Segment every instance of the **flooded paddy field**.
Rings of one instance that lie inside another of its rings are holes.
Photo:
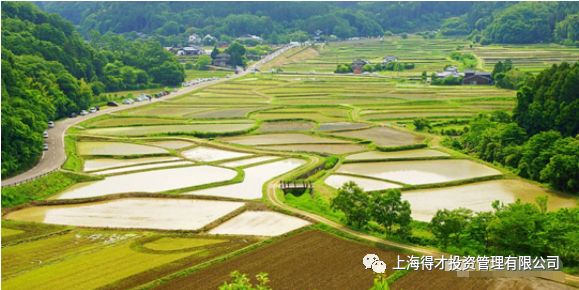
[[[134,117],[111,117],[113,118],[102,119],[94,121],[90,120],[86,122],[88,122],[88,127],[115,127],[119,126],[142,125],[161,125],[176,124],[180,124],[184,123],[184,120],[174,119],[157,118],[151,117],[152,118]]]
[[[91,182],[80,183],[66,190],[57,196],[58,199],[85,198],[119,193],[138,192],[146,192],[151,193],[195,186],[215,182],[229,180],[237,176],[234,170],[211,166],[203,165],[201,166],[195,166],[156,170],[143,172],[131,173],[120,175],[106,177],[102,180]]]
[[[506,204],[515,202],[519,198],[522,202],[535,203],[536,198],[544,195],[548,196],[548,210],[554,210],[565,207],[573,207],[577,205],[577,199],[570,196],[565,196],[546,191],[538,186],[519,180],[509,180],[495,180],[442,188],[404,191],[401,199],[409,201],[411,205],[413,218],[417,220],[429,222],[439,209],[455,209],[461,207],[477,211],[492,211],[492,201],[498,200]]]
[[[237,158],[248,156],[252,154],[246,153],[226,150],[210,147],[201,146],[182,152],[182,155],[187,158],[196,161],[207,162],[211,162],[221,160]]]
[[[200,132],[215,133],[234,132],[247,130],[254,126],[253,123],[205,123],[201,124],[175,125],[142,126],[121,127],[107,128],[88,129],[82,132],[90,135],[111,136],[145,136],[159,134],[182,133]]]
[[[172,161],[179,160],[179,158],[171,156],[163,157],[152,157],[136,158],[126,159],[104,158],[88,159],[84,160],[84,171],[87,172],[107,169],[119,167],[138,165],[142,164]]]
[[[286,134],[274,134],[252,135],[247,136],[235,137],[222,138],[221,141],[242,145],[265,145],[284,144],[288,144],[319,143],[317,144],[326,143],[347,143],[349,142],[339,139],[329,138],[303,134],[291,133]]]
[[[225,215],[243,206],[243,202],[216,201],[180,199],[138,198],[126,198],[94,203],[88,203],[72,205],[54,206],[34,206],[10,213],[5,217],[12,220],[40,222],[51,224],[105,228],[151,229],[170,230],[197,230]]]
[[[437,183],[502,174],[497,170],[469,160],[425,160],[423,161],[401,161],[383,162],[361,163],[350,163],[342,165],[337,172],[340,173],[347,173],[384,179],[414,185]]]
[[[84,141],[76,144],[79,155],[141,155],[160,154],[169,153],[166,150],[158,147],[144,145],[131,143],[113,142],[92,142]]]
[[[320,124],[318,130],[321,131],[328,131],[347,130],[353,130],[365,128],[369,127],[370,125],[365,123],[361,123],[341,122],[338,122],[334,123],[324,123]]]
[[[259,157],[255,157],[239,160],[227,162],[220,164],[220,165],[228,167],[238,167],[245,166],[253,164],[271,160],[276,159],[281,157],[278,156],[257,156]]]
[[[247,115],[252,112],[260,109],[260,107],[249,107],[245,108],[225,108],[206,111],[191,114],[187,115],[188,118],[197,119],[208,119],[231,118],[243,118]]]
[[[149,142],[147,143],[156,146],[163,147],[169,149],[179,149],[195,145],[195,143],[187,141],[181,140],[158,140],[160,141],[155,141]]]
[[[374,142],[376,145],[388,147],[389,146],[401,146],[415,144],[420,143],[425,139],[422,137],[405,132],[385,127],[375,127],[373,128],[360,130],[340,132],[332,133],[332,135],[368,140]]]
[[[333,174],[326,178],[325,183],[330,186],[336,189],[340,188],[343,184],[351,181],[356,183],[359,186],[365,191],[372,191],[388,189],[395,188],[401,188],[402,186],[398,184],[367,178],[357,177],[337,174]]]
[[[209,231],[209,234],[228,235],[244,235],[267,236],[275,236],[283,234],[310,224],[310,223],[302,219],[280,213],[269,211],[246,211],[219,225],[215,228]]]
[[[122,115],[131,116],[148,116],[171,117],[178,117],[183,118],[190,114],[208,110],[212,107],[208,107],[190,106],[192,107],[182,106],[153,105],[151,106],[145,106],[130,110],[123,111]]]
[[[318,231],[306,231],[264,246],[255,250],[191,274],[178,277],[159,286],[159,289],[197,289],[202,290],[216,289],[228,279],[231,272],[237,270],[252,277],[261,272],[267,272],[271,281],[269,285],[274,289],[367,289],[371,288],[374,275],[372,271],[365,270],[361,262],[361,258],[368,253],[376,253],[383,261],[395,261],[398,253],[370,246]],[[389,266],[385,274],[389,276],[392,272]],[[299,272],[299,279],[294,275]]]
[[[156,168],[169,167],[189,165],[193,165],[193,162],[184,160],[180,160],[176,161],[173,161],[153,164],[139,165],[127,167],[112,169],[104,170],[95,172],[92,174],[101,175],[115,174],[133,171],[137,171]]]
[[[286,159],[284,160],[272,162],[243,169],[245,173],[244,179],[241,183],[237,183],[229,185],[216,187],[189,192],[184,194],[204,195],[209,196],[216,196],[245,199],[260,199],[262,196],[262,188],[265,182],[275,177],[290,171],[299,167],[305,163],[305,161],[300,159]]]
[[[301,131],[307,131],[311,130],[315,128],[316,124],[312,122],[302,121],[277,121],[273,122],[263,122],[258,130],[258,132],[264,133],[269,132],[280,132]]]
[[[275,145],[261,146],[258,148],[265,150],[287,151],[292,152],[308,152],[315,153],[338,154],[344,154],[366,150],[366,146],[359,144],[293,144],[289,145]]]
[[[450,155],[448,154],[437,150],[429,149],[417,149],[415,150],[407,150],[386,152],[374,151],[364,152],[350,155],[346,157],[346,160],[363,160],[386,159],[414,158],[431,157],[446,157]]]

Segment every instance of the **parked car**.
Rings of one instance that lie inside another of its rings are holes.
[[[82,110],[80,113],[81,116],[84,116],[88,114],[89,113],[85,110]]]
[[[55,125],[56,124],[52,121],[48,121],[48,128],[53,128]]]
[[[89,113],[94,113],[98,110],[96,108],[92,107],[89,109]]]
[[[48,148],[48,144],[46,143],[44,143],[43,148],[44,151],[46,151],[50,148]]]
[[[118,107],[119,105],[118,103],[113,101],[109,101],[108,103],[107,101],[107,106],[109,106]]]
[[[100,106],[95,106],[96,111],[100,111]]]
[[[70,116],[72,118],[78,117],[76,116],[78,115],[74,112],[72,112]]]
[[[130,99],[124,99],[123,102],[123,104],[129,105],[134,103],[134,101]]]
[[[43,137],[46,138],[48,138],[48,132],[46,129],[43,133]]]

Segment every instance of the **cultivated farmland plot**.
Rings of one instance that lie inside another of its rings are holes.
[[[247,211],[243,213],[209,231],[210,234],[229,235],[244,235],[267,236],[277,236],[310,224],[309,222],[295,217],[285,215],[280,213],[265,211]]]
[[[80,155],[140,155],[163,154],[168,152],[164,149],[157,147],[143,145],[130,143],[112,142],[79,142],[77,145],[77,149]]]
[[[127,198],[95,203],[59,206],[43,206],[31,207],[10,213],[6,218],[14,220],[41,222],[53,224],[105,228],[153,229],[166,230],[197,230],[225,215],[243,206],[242,202],[194,200],[185,199]]]
[[[143,158],[120,159],[108,158],[104,158],[88,159],[84,161],[84,171],[88,172],[93,171],[108,169],[117,167],[121,167],[130,166],[149,163],[154,163],[172,161],[179,160],[179,157],[147,157]]]

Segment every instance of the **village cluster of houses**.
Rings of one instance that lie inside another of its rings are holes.
[[[439,78],[456,77],[456,78],[463,77],[462,84],[469,85],[491,85],[493,82],[493,80],[490,72],[479,72],[472,70],[467,70],[463,73],[459,73],[457,66],[448,66],[441,72],[435,73],[435,77]]]
[[[369,64],[371,63],[367,60],[361,59],[357,59],[353,61],[351,65],[353,73],[356,74],[362,74],[364,65]],[[398,60],[399,59],[395,56],[386,56],[381,63],[385,65],[392,62],[397,62]]]

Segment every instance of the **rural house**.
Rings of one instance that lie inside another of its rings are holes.
[[[352,62],[351,66],[354,73],[355,74],[361,74],[363,69],[363,66],[370,63],[368,61],[360,59],[357,59]]]
[[[463,84],[468,85],[491,85],[493,82],[491,75],[492,74],[487,72],[465,71],[465,75],[463,80]]]
[[[445,68],[443,72],[434,73],[437,78],[444,78],[452,76],[453,77],[460,77],[464,75],[464,74],[458,72],[458,68],[454,66],[449,66]]]
[[[383,64],[387,64],[391,62],[397,62],[398,60],[396,56],[388,56],[384,57],[382,64],[383,62]]]
[[[177,52],[177,55],[201,55],[205,53],[203,49],[199,47],[195,46],[191,46],[189,47],[184,47]]]
[[[227,66],[230,59],[230,55],[227,53],[219,53],[213,61],[213,65],[218,66],[225,67]]]

